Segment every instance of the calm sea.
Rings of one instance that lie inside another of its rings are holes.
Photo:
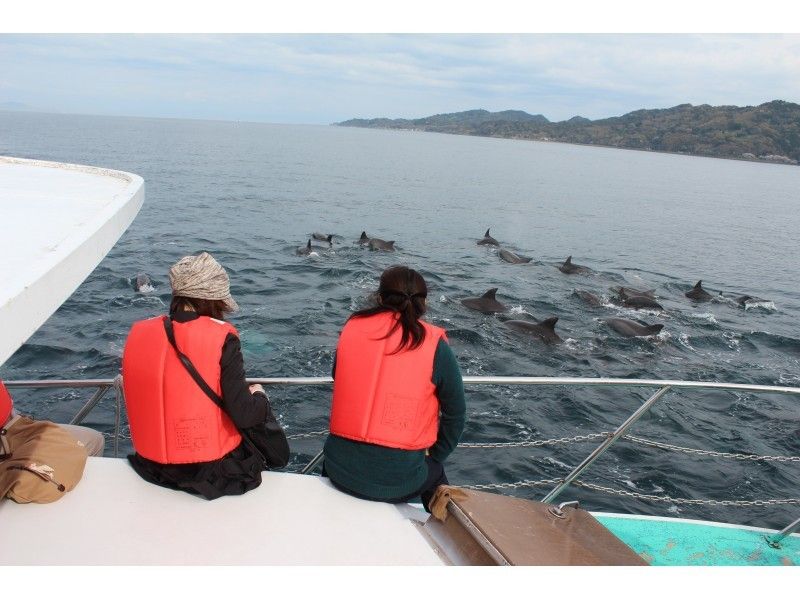
[[[137,173],[146,180],[146,201],[138,217],[104,261],[52,318],[0,370],[3,378],[108,378],[118,373],[122,348],[131,322],[164,312],[169,300],[168,267],[183,255],[208,250],[228,269],[241,312],[231,319],[241,332],[249,376],[329,376],[338,331],[351,312],[364,305],[383,268],[400,262],[421,270],[429,283],[429,319],[446,328],[465,375],[571,376],[682,379],[800,386],[800,271],[797,261],[800,220],[800,168],[796,167],[535,142],[348,128],[0,112],[0,154],[95,165]],[[787,396],[673,391],[633,429],[635,435],[695,448],[776,455],[800,454],[799,402]],[[601,458],[583,479],[619,489],[690,498],[741,499],[797,498],[800,494],[800,467],[795,463],[751,463],[685,455],[623,441]],[[649,395],[646,390],[561,387],[469,387],[466,442],[515,441],[570,436],[613,429]],[[447,466],[453,483],[483,484],[562,477],[591,450],[591,443],[541,448],[457,449]],[[675,507],[577,489],[563,494],[592,509],[674,515],[779,527],[796,518],[797,507]],[[289,435],[326,429],[330,395],[326,387],[271,389],[271,398]],[[64,390],[16,392],[22,410],[60,421],[69,420],[88,395]],[[655,290],[664,312],[636,312],[611,305],[609,288],[619,284]],[[508,330],[502,320],[559,317],[556,329],[565,342],[551,347]],[[656,338],[620,338],[602,322],[606,317],[628,317],[665,325]],[[493,288],[513,312],[508,316],[487,316],[465,309],[458,300]],[[488,226],[503,246],[534,259],[524,266],[503,263],[495,249],[475,245]],[[294,253],[313,231],[336,234],[332,249],[319,248],[318,257],[302,258]],[[292,471],[301,468],[322,446],[322,436],[293,441]],[[109,435],[113,434],[114,402],[109,396],[86,421]],[[361,231],[397,243],[396,254],[370,252],[354,244]],[[699,279],[717,297],[711,303],[693,304],[683,294]],[[568,254],[595,273],[568,277],[555,268]],[[129,280],[139,272],[150,274],[156,290],[137,294]],[[603,297],[605,305],[591,308],[573,293],[588,290]],[[745,293],[766,301],[745,311],[731,299]],[[507,491],[523,497],[541,497],[547,488],[522,487]]]

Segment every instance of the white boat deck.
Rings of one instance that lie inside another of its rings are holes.
[[[75,290],[101,261],[131,223],[141,207],[144,197],[144,184],[142,178],[133,174],[93,167],[20,159],[0,156],[0,307],[0,365],[25,342]]]
[[[359,500],[335,490],[326,479],[314,476],[273,472],[265,472],[261,487],[240,496],[229,496],[210,501],[150,484],[139,477],[124,459],[89,458],[83,478],[75,489],[53,504],[20,504],[0,499],[0,520],[2,528],[0,546],[0,565],[350,565],[444,565],[411,518],[427,515],[416,508]]]

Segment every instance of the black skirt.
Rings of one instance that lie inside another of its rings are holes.
[[[262,480],[261,474],[263,462],[244,442],[220,459],[208,462],[184,464],[163,464],[147,459],[136,453],[128,455],[129,462],[138,475],[147,481],[160,486],[193,494],[211,500],[227,495],[240,495],[259,486]]]

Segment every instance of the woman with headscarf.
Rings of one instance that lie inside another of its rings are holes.
[[[324,447],[324,473],[338,489],[359,498],[393,503],[406,502],[419,495],[426,510],[437,487],[448,483],[443,464],[458,443],[465,424],[465,402],[461,372],[444,330],[421,319],[426,310],[427,285],[419,273],[404,266],[395,266],[383,272],[376,296],[377,306],[353,313],[341,331],[334,363],[334,385],[329,434]]]
[[[232,325],[224,321],[225,314],[239,309],[230,292],[228,275],[222,266],[207,252],[194,256],[186,256],[171,267],[169,276],[173,294],[169,314],[134,323],[125,345],[122,370],[126,405],[135,454],[127,458],[141,478],[156,484],[213,499],[220,496],[242,494],[261,484],[261,470],[284,466],[288,460],[289,449],[285,435],[276,420],[262,385],[247,385],[238,333]],[[267,440],[256,445],[251,439],[252,430],[260,430],[260,438]]]

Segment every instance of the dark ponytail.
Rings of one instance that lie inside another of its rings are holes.
[[[422,276],[416,271],[405,266],[394,266],[384,271],[381,276],[379,288],[375,296],[378,302],[376,306],[355,312],[350,318],[367,317],[380,313],[389,312],[399,313],[399,316],[390,330],[384,338],[388,338],[401,326],[402,334],[399,346],[391,353],[397,353],[403,350],[413,350],[420,346],[424,340],[426,331],[419,319],[426,311],[427,286]]]

